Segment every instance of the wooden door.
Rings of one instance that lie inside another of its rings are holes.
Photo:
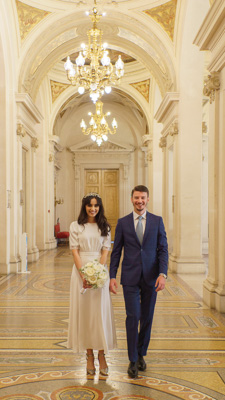
[[[103,204],[105,210],[105,214],[111,226],[112,240],[114,240],[115,229],[119,215],[119,211],[118,178],[118,170],[110,169],[101,169],[95,170],[91,169],[87,169],[85,172],[85,194],[91,192],[95,192],[99,194],[102,198]]]

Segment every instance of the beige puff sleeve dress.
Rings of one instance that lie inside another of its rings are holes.
[[[75,265],[73,265],[70,287],[70,307],[69,316],[68,339],[68,348],[72,348],[74,352],[79,353],[87,349],[102,350],[107,354],[109,350],[113,349],[116,345],[116,336],[112,304],[109,289],[109,280],[103,288],[95,289],[87,289],[85,293],[81,295],[80,291],[83,287],[83,283]],[[70,230],[70,249],[78,249],[83,265],[95,259],[100,259],[101,255],[101,249],[111,249],[111,234],[109,233],[107,237],[102,237],[100,232],[96,223],[87,223],[83,226],[78,224],[77,221],[71,223]]]

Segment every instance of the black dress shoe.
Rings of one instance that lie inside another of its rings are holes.
[[[143,357],[144,356],[139,355],[138,358],[137,367],[138,365],[138,370],[141,371],[145,371],[147,366],[146,367],[146,363]]]
[[[128,371],[127,371],[130,378],[136,378],[138,375],[138,369],[137,362],[130,362],[129,366],[128,367]]]

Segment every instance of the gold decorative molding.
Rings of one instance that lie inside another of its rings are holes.
[[[215,99],[215,91],[220,89],[220,84],[219,73],[215,72],[214,72],[206,78],[204,82],[203,93],[205,96],[209,97],[211,104]]]
[[[179,133],[178,124],[179,123],[175,122],[171,125],[170,131],[169,129],[169,134],[172,136],[177,135]]]
[[[174,33],[175,20],[176,16],[177,0],[171,0],[166,3],[156,7],[144,11],[146,14],[153,18],[156,22],[160,24],[166,32],[172,41],[173,41]]]
[[[153,160],[153,158],[152,151],[148,151],[147,154],[147,161],[152,162]]]
[[[142,142],[143,146],[146,146],[147,147],[149,142],[152,140],[152,136],[151,138],[150,134],[146,134],[142,136]]]
[[[18,16],[20,33],[21,39],[23,41],[34,27],[44,18],[49,14],[51,13],[28,5],[18,0],[16,0],[17,12]]]
[[[51,89],[52,97],[52,104],[58,98],[63,91],[67,89],[70,85],[68,84],[61,83],[56,81],[50,80]]]
[[[150,79],[146,79],[148,80],[140,81],[142,82],[132,83],[131,86],[132,86],[141,93],[146,100],[148,102],[149,102],[150,86]]]
[[[25,137],[26,133],[26,131],[23,124],[19,123],[17,125],[17,130],[16,132],[18,136],[20,136]]]
[[[204,120],[202,123],[202,132],[203,134],[207,134],[208,130],[207,124]]]
[[[32,149],[33,147],[35,152],[36,150],[39,146],[39,142],[37,138],[32,138],[31,145]]]
[[[52,162],[54,159],[54,157],[51,153],[49,156],[49,162]]]
[[[167,141],[166,137],[161,137],[159,143],[159,147],[163,149],[165,146],[166,148],[167,142]]]

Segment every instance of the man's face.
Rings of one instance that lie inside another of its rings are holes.
[[[134,210],[137,214],[142,215],[146,210],[147,203],[149,202],[149,197],[148,197],[146,192],[144,192],[134,191],[133,195],[131,198],[132,203],[134,208]]]

